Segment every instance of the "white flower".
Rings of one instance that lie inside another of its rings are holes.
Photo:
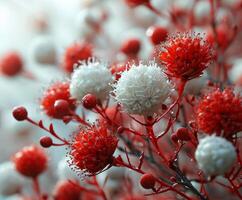
[[[147,65],[142,63],[141,62],[138,66],[132,65],[130,69],[123,72],[121,77],[118,81],[114,86],[115,87],[114,91],[116,100],[120,103],[129,114],[150,115],[158,112],[160,108],[162,103],[168,98],[171,91],[171,85],[162,71],[157,65],[156,63],[152,62]]]
[[[39,36],[34,39],[31,45],[30,51],[31,57],[36,62],[40,64],[55,64],[56,60],[56,49],[52,39],[50,37],[46,36]]]
[[[212,135],[214,136],[208,136],[200,140],[200,142],[196,150],[195,155],[199,168],[206,174],[210,176],[215,175],[222,175],[228,171],[232,166],[234,163],[236,159],[236,152],[234,146],[230,142],[225,139],[221,137],[216,136]]]
[[[77,99],[77,100],[81,100],[85,95],[90,93],[91,94],[95,95],[98,99],[105,99],[108,94],[111,88],[110,84],[112,81],[112,75],[107,66],[105,63],[93,60],[91,60],[87,62],[88,63],[83,62],[75,69],[72,75],[70,86],[70,90],[71,96]]]
[[[5,162],[0,165],[0,195],[6,195],[6,196],[15,194],[19,192],[23,186],[23,185],[25,182],[24,178],[19,174],[16,171],[12,162]]]

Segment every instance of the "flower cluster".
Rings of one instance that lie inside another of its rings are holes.
[[[197,106],[196,115],[196,119],[199,129],[204,132],[208,134],[213,134],[215,133],[219,135],[223,135],[224,137],[231,138],[235,134],[242,131],[242,99],[240,96],[236,96],[231,89],[226,89],[222,91],[219,89],[217,89],[205,95],[199,102]]]
[[[241,153],[242,113],[242,89],[241,85],[242,69],[241,49],[242,27],[241,0],[232,1],[164,0],[80,0],[61,2],[54,0],[34,2],[29,1],[26,7],[23,3],[0,1],[0,15],[4,20],[0,22],[0,36],[8,35],[1,44],[0,53],[0,122],[0,199],[33,200],[155,200],[164,199],[175,200],[242,199],[241,189],[242,163]],[[38,92],[46,82],[51,82],[43,92]],[[8,12],[9,7],[17,8],[17,12]],[[12,21],[11,15],[19,17]],[[11,23],[4,23],[9,18]],[[13,45],[17,48],[9,50]],[[3,33],[7,29],[9,33]]]

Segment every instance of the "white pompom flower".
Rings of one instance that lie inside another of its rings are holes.
[[[103,62],[98,61],[94,59],[91,59],[90,61],[84,62],[79,63],[79,64],[74,71],[71,78],[70,87],[70,92],[72,97],[78,100],[82,100],[83,97],[87,94],[91,94],[95,95],[98,99],[102,100],[106,98],[107,97],[109,93],[111,88],[110,83],[112,83],[113,78],[107,64]]]
[[[172,90],[171,85],[167,78],[161,69],[157,65],[155,62],[150,62],[149,64],[139,63],[138,67],[137,65],[132,65],[130,69],[123,72],[120,78],[114,86],[114,92],[117,102],[123,106],[124,110],[130,114],[134,114],[147,116],[152,115],[159,112],[161,106],[169,96]]]
[[[0,165],[0,195],[2,195],[7,196],[16,194],[20,192],[21,190],[21,189],[25,183],[25,181],[23,177],[21,175],[17,173],[12,162],[5,162]]]
[[[219,175],[223,175],[230,170],[236,159],[236,152],[235,148],[232,144],[232,143],[222,137],[217,137],[219,136],[211,135],[213,136],[208,136],[200,140],[200,141],[195,153],[195,157],[199,167],[206,175],[210,176]]]

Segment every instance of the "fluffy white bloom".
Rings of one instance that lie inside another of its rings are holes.
[[[35,62],[42,64],[55,64],[56,60],[56,49],[52,39],[50,37],[46,36],[41,36],[37,37],[32,41],[30,49],[31,58],[34,59]]]
[[[168,97],[171,91],[171,86],[166,77],[162,71],[157,65],[156,63],[152,62],[148,65],[141,63],[137,66],[133,65],[131,66],[130,70],[124,71],[121,77],[118,81],[114,86],[115,87],[114,91],[116,100],[121,104],[128,113],[132,114],[147,115],[151,115],[157,112],[161,106]]]
[[[71,96],[77,99],[77,100],[81,100],[86,94],[90,93],[94,95],[98,98],[100,99],[104,99],[108,94],[111,88],[110,84],[112,81],[112,75],[107,66],[105,63],[93,60],[91,60],[86,63],[87,62],[82,62],[74,71],[72,75],[70,86],[70,90]]]
[[[25,181],[23,177],[17,173],[17,172],[14,167],[13,163],[9,162],[5,162],[0,165],[0,195],[7,195],[5,196],[12,195],[18,193],[23,186],[23,185]]]
[[[216,136],[212,135],[214,136],[208,136],[200,140],[200,141],[195,153],[195,157],[197,161],[199,168],[206,174],[211,176],[214,175],[222,175],[228,171],[232,166],[234,163],[236,159],[236,152],[234,146],[230,142],[225,139],[221,137]]]

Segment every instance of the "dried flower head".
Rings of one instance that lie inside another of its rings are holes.
[[[148,65],[141,63],[137,66],[136,65],[132,65],[129,70],[127,70],[122,73],[120,78],[114,86],[115,87],[114,91],[115,97],[118,103],[120,103],[129,114],[149,115],[153,115],[154,113],[158,112],[162,104],[168,98],[171,91],[171,86],[167,78],[160,68],[154,62],[150,62]]]
[[[213,53],[211,48],[209,44],[205,42],[199,34],[188,34],[190,33],[182,34],[178,33],[178,34],[168,38],[168,41],[162,45],[162,47],[159,53],[159,59],[164,66],[167,74],[171,77],[178,78],[184,80],[189,80],[200,76],[203,72],[209,65],[213,59]]]
[[[80,132],[75,136],[73,141],[70,146],[71,165],[74,165],[77,170],[81,170],[86,173],[93,174],[97,173],[103,169],[112,162],[112,156],[117,146],[118,141],[115,135],[108,130],[105,125],[100,124],[98,127],[94,126],[85,130],[80,130]]]
[[[217,135],[221,135],[227,138],[229,138],[234,134],[242,130],[242,98],[235,95],[231,89],[226,89],[223,91],[219,90],[221,89],[217,89],[209,93],[202,98],[199,103],[197,107],[196,115],[196,119],[199,129],[208,134],[216,133]]]

